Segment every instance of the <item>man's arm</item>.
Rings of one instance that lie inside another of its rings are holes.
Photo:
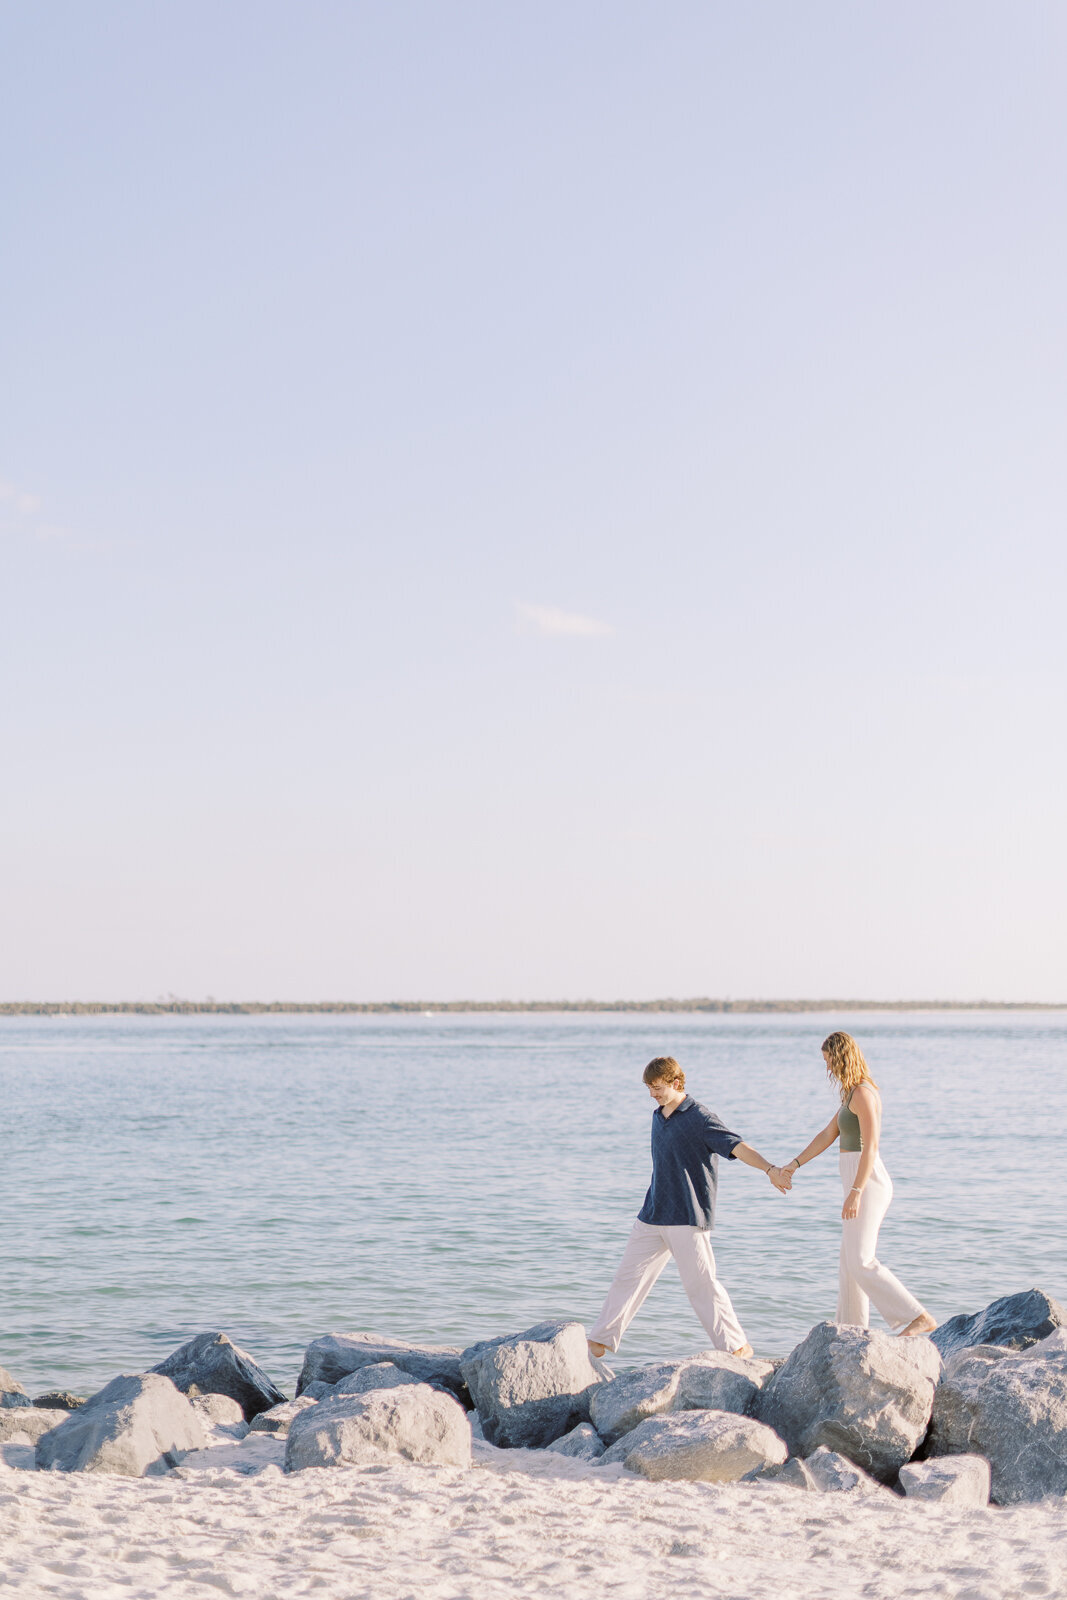
[[[767,1174],[773,1185],[783,1193],[791,1186],[791,1175],[772,1164],[750,1145],[742,1140],[733,1146],[732,1155],[747,1165]]]

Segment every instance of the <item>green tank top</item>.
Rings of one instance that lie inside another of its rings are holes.
[[[842,1152],[853,1153],[862,1151],[861,1131],[858,1116],[848,1108],[852,1097],[851,1091],[848,1100],[842,1104],[838,1114],[838,1124],[840,1139],[839,1147]]]

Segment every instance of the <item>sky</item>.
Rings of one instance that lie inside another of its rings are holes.
[[[268,0],[0,3],[0,999],[636,999],[666,996],[1067,1000],[1067,701],[1065,11],[1053,3],[701,3]]]

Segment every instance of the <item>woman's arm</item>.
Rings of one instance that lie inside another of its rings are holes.
[[[853,1090],[850,1106],[859,1120],[862,1150],[853,1187],[845,1198],[841,1213],[843,1221],[857,1217],[862,1191],[870,1177],[878,1152],[880,1133],[881,1105],[877,1090],[865,1083],[861,1083]]]
[[[782,1170],[791,1176],[800,1167],[806,1164],[831,1147],[839,1135],[838,1121],[836,1112],[833,1118],[812,1140],[801,1153],[785,1166]]]

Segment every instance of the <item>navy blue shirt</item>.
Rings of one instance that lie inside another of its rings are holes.
[[[637,1220],[657,1226],[691,1226],[705,1231],[713,1228],[719,1154],[734,1160],[734,1148],[742,1139],[728,1129],[714,1113],[687,1095],[668,1118],[658,1106],[652,1117],[651,1144],[653,1167],[652,1180]]]

